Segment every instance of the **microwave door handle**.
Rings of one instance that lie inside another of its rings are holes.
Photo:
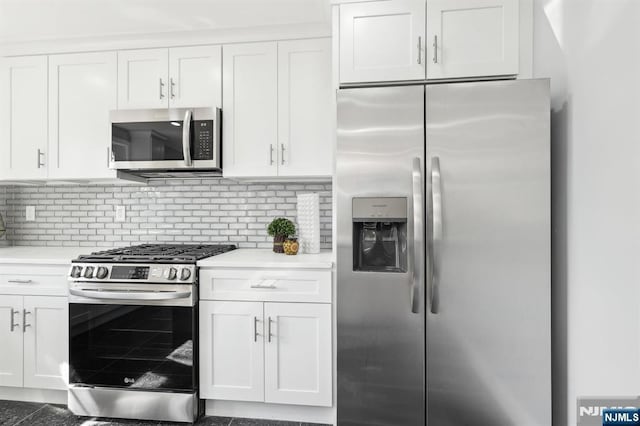
[[[183,154],[185,166],[190,167],[192,166],[190,141],[191,139],[191,125],[192,113],[190,109],[185,112],[185,116],[183,124],[183,132],[182,136],[183,148]]]

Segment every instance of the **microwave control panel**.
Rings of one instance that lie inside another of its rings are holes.
[[[193,133],[194,137],[193,142],[193,160],[214,160],[214,120],[195,120],[193,123]]]

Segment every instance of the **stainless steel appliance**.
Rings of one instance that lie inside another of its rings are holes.
[[[338,91],[338,113],[336,183],[337,203],[337,416],[339,425],[439,426],[480,425],[551,425],[550,274],[550,115],[548,79],[488,82],[345,89]]]
[[[188,109],[113,110],[110,114],[112,126],[112,137],[110,167],[128,174],[143,177],[183,177],[221,176],[221,109],[195,108]]]
[[[170,421],[193,422],[203,411],[203,405],[198,396],[198,283],[197,260],[233,250],[236,246],[196,245],[141,245],[127,248],[102,251],[75,259],[70,270],[69,323],[70,330],[68,407],[75,415]]]

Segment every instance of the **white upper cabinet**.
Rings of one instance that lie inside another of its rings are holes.
[[[224,46],[223,53],[223,172],[225,177],[265,176],[277,176],[278,131],[278,59],[276,42],[241,44]]]
[[[425,0],[393,0],[384,1],[344,4],[340,6],[339,31],[340,43],[339,41],[340,83],[412,80],[425,80],[425,70],[424,46],[425,38]]]
[[[222,50],[220,46],[198,46],[166,49],[147,49],[123,51],[118,52],[118,109],[146,109],[175,107],[173,108],[221,107],[221,71]]]
[[[332,365],[330,348],[332,344],[331,333],[331,304],[265,303],[264,312],[266,330],[265,335],[265,402],[321,406],[332,406]]]
[[[116,52],[103,52],[63,55],[53,55],[49,57],[49,153],[48,170],[50,178],[65,179],[95,179],[115,177],[115,172],[109,169],[110,133],[109,111],[117,108],[116,90],[117,72],[117,59]]]
[[[168,49],[143,49],[118,52],[118,109],[127,109],[167,108],[169,96]]]
[[[2,62],[0,87],[0,178],[11,179],[34,179],[46,177],[47,147],[47,56],[35,56],[32,57],[8,58]]]
[[[519,52],[519,7],[518,0],[428,0],[427,5],[427,79],[438,79],[461,78],[518,74]]]
[[[312,40],[285,41],[278,43],[278,137],[279,141],[278,164],[278,176],[331,176],[333,171],[332,126],[333,121],[331,117],[332,105],[331,54],[331,39],[316,39]]]
[[[327,177],[332,176],[332,117],[333,93],[331,79],[331,54],[329,38],[304,40],[230,45],[223,48],[223,172],[226,177]]]
[[[218,46],[199,46],[195,47],[169,48],[169,103],[171,107],[181,108],[216,107],[222,108],[222,48]]]

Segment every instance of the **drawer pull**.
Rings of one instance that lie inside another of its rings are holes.
[[[278,287],[274,284],[254,284],[250,286],[251,288],[262,289],[275,289]]]
[[[9,283],[26,284],[34,283],[33,282],[33,281],[29,279],[12,279],[8,280]]]
[[[273,289],[278,288],[274,285],[263,285],[257,284],[255,285],[251,285],[251,288],[266,289]]]

